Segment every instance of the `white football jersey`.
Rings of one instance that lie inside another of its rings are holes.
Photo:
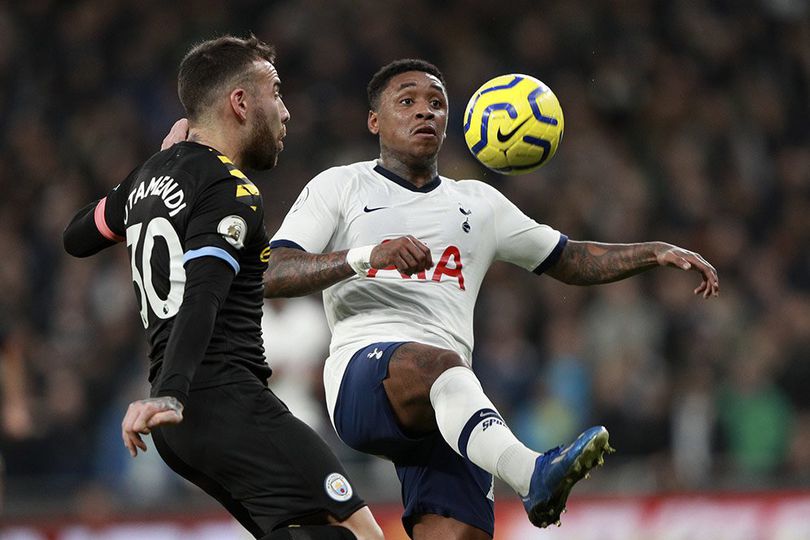
[[[470,362],[473,345],[473,311],[482,280],[493,260],[507,261],[529,270],[542,269],[557,258],[567,238],[559,232],[528,217],[493,187],[476,180],[457,181],[438,176],[420,189],[372,161],[330,168],[312,179],[301,193],[271,241],[271,247],[288,246],[300,248],[311,253],[325,253],[376,244],[410,234],[430,248],[434,266],[427,271],[411,276],[402,275],[395,269],[369,270],[366,277],[353,276],[324,290],[323,297],[327,320],[332,332],[330,356],[323,371],[328,408],[331,416],[345,368],[356,351],[374,342],[393,341],[413,341],[453,350]]]

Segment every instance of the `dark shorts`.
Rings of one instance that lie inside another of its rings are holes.
[[[326,524],[328,513],[341,522],[365,505],[349,484],[345,471],[331,450],[313,430],[291,414],[287,408],[268,388],[256,380],[211,388],[191,391],[184,410],[184,420],[180,424],[161,427],[152,431],[156,448],[166,463],[177,473],[195,484],[217,500],[254,536],[260,537],[281,526],[288,524]]]
[[[434,514],[455,519],[483,530],[492,535],[494,531],[494,500],[492,495],[493,479],[491,475],[454,451],[446,442],[438,431],[424,438],[412,438],[403,433],[396,420],[382,382],[388,375],[388,364],[393,353],[403,342],[373,343],[356,353],[348,365],[341,384],[334,412],[334,420],[337,433],[346,444],[359,451],[384,457],[394,462],[401,484],[404,509],[402,522],[410,537],[417,515]]]

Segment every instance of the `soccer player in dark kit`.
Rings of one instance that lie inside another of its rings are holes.
[[[293,539],[382,539],[382,532],[364,502],[355,493],[341,464],[317,434],[292,414],[265,385],[271,371],[264,360],[260,322],[262,311],[262,277],[269,257],[268,236],[264,226],[262,196],[241,169],[270,169],[276,164],[290,116],[282,101],[273,48],[253,37],[246,39],[227,36],[196,45],[181,62],[177,89],[188,118],[188,139],[154,155],[101,199],[80,210],[64,232],[64,248],[72,255],[83,258],[125,240],[130,256],[135,293],[150,346],[151,397],[131,403],[122,424],[123,440],[133,457],[147,448],[140,435],[151,433],[159,454],[173,470],[216,498],[254,537],[270,540]]]

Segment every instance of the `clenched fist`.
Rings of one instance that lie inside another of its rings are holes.
[[[372,268],[383,269],[395,266],[397,270],[403,274],[410,275],[429,269],[433,266],[432,258],[429,248],[411,235],[409,235],[386,241],[374,247],[371,253],[370,262]]]

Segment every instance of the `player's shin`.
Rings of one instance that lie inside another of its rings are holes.
[[[438,427],[443,437],[454,450],[488,472],[507,482],[521,497],[527,494],[536,459],[539,454],[526,447],[515,437],[482,389],[481,385],[472,371],[464,367],[453,367],[441,374],[431,386],[430,399],[434,409]]]

